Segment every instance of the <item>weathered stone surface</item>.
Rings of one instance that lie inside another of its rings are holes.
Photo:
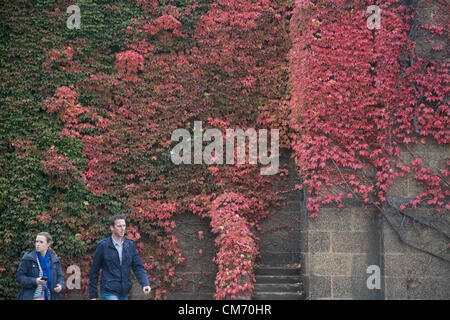
[[[351,224],[349,223],[351,215],[351,209],[345,209],[341,210],[335,209],[325,208],[321,210],[318,217],[310,219],[308,222],[309,229],[317,231],[340,231],[351,230]]]
[[[330,233],[328,232],[311,232],[310,234],[309,245],[309,249],[311,253],[322,252],[329,252],[331,247],[330,242]]]
[[[341,252],[342,253],[346,252],[353,253],[362,253],[367,252],[369,244],[369,237],[368,232],[331,232],[332,242],[332,251],[337,253]]]
[[[312,275],[309,279],[309,298],[312,299],[316,299],[323,298],[330,299],[332,298],[331,283],[331,277],[327,276],[320,276]]]
[[[345,275],[349,276],[351,273],[351,269],[352,263],[351,254],[333,253],[317,253],[313,254],[312,253],[311,270],[312,273],[318,275],[329,275],[327,276],[336,275]]]
[[[386,276],[384,280],[385,284],[385,299],[390,300],[403,300],[407,298],[406,291],[406,287],[407,283],[405,278],[392,277]]]
[[[272,209],[272,216],[260,225],[261,230],[254,233],[259,239],[258,244],[260,248],[260,256],[257,260],[257,263],[272,266],[278,266],[286,264],[291,264],[300,263],[301,255],[301,238],[306,236],[302,233],[301,222],[303,218],[301,215],[302,203],[302,192],[295,190],[295,184],[299,183],[299,179],[293,161],[284,149],[281,153],[280,164],[288,169],[288,173],[287,182],[290,192],[285,194],[285,200],[282,207]]]
[[[377,209],[369,208],[355,207],[357,208],[353,208],[351,218],[351,225],[352,231],[367,231],[369,227],[376,223],[376,219],[378,214],[379,214]]]
[[[442,260],[426,254],[416,253],[418,254],[387,254],[384,256],[385,266],[385,272],[386,276],[412,276],[426,274],[429,276],[446,277],[450,276],[450,264]]]
[[[195,299],[200,298],[205,299],[208,297],[212,300],[212,295],[215,291],[214,281],[218,268],[212,260],[215,256],[216,250],[214,245],[215,235],[210,232],[209,220],[190,213],[186,213],[175,217],[176,226],[173,231],[174,235],[178,238],[178,246],[182,251],[183,255],[186,259],[186,264],[177,267],[175,271],[176,275],[180,280],[178,286],[168,291],[167,294],[168,299]],[[199,231],[203,231],[202,239],[199,238]],[[136,294],[140,293],[137,289]]]

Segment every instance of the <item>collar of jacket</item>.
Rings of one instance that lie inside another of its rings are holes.
[[[123,248],[128,247],[129,244],[131,240],[130,240],[125,237],[124,236],[122,242]],[[110,247],[115,249],[114,242],[113,244],[112,238],[112,234],[108,239],[108,244]]]
[[[26,252],[24,256],[23,257],[24,260],[31,260],[35,261],[39,258],[37,258],[37,253],[34,249],[34,251]],[[50,262],[53,263],[59,262],[59,261],[58,257],[50,252],[49,251],[50,255]]]

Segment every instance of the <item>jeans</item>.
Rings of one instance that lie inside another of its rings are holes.
[[[115,295],[116,294],[104,293],[102,291],[101,296],[102,300],[128,300],[128,296],[122,296],[122,297]]]

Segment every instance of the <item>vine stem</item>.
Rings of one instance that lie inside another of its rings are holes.
[[[378,210],[383,216],[391,227],[397,234],[402,242],[420,251],[431,255],[435,257],[443,260],[450,263],[450,259],[442,255],[433,252],[417,245],[410,241],[406,239],[403,232],[397,227],[395,225],[388,216],[384,208],[375,203],[372,199],[371,195],[369,194],[370,201],[369,203],[378,209]],[[434,229],[446,236],[449,239],[449,235],[443,231],[442,231],[431,225],[411,216],[406,214],[393,206],[389,202],[388,205],[395,209],[399,212],[405,217],[407,217],[414,221],[418,222]],[[364,203],[361,199],[351,188],[343,175],[341,171],[333,159],[331,159],[335,167],[349,190],[355,197],[355,198]]]

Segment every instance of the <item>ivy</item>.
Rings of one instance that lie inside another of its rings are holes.
[[[291,37],[293,45],[290,54],[292,87],[290,105],[291,112],[290,125],[297,132],[292,135],[295,160],[309,195],[308,208],[311,217],[317,216],[322,205],[334,203],[343,208],[345,198],[359,199],[366,205],[374,206],[385,214],[385,207],[393,207],[400,214],[407,215],[405,208],[415,208],[424,202],[438,212],[449,207],[447,199],[450,193],[446,182],[448,161],[438,173],[426,167],[422,160],[409,151],[411,144],[448,144],[450,140],[448,125],[448,63],[434,61],[433,57],[417,54],[415,39],[417,32],[417,15],[422,7],[405,6],[402,1],[376,1],[382,12],[382,28],[370,31],[366,26],[366,8],[374,3],[358,0],[351,6],[345,1],[315,1],[311,2],[298,0],[291,22]],[[425,189],[412,200],[395,207],[387,199],[388,190],[400,178],[411,172],[417,183]],[[426,25],[421,26],[431,34],[425,40],[430,41],[440,35],[445,26],[442,14],[436,14],[433,27]],[[400,150],[408,150],[413,160],[409,163],[401,155]],[[436,1],[436,12],[444,12],[445,4],[441,1]]]
[[[287,144],[287,97],[271,87],[285,87],[288,61],[279,59],[286,55],[289,46],[286,31],[287,19],[280,18],[289,9],[289,2],[257,1],[253,3],[238,1],[220,1],[220,7],[212,1],[83,1],[78,2],[82,14],[81,29],[66,29],[66,7],[56,1],[38,1],[36,6],[22,2],[10,3],[2,9],[2,24],[12,32],[2,37],[2,58],[2,69],[8,74],[1,88],[2,102],[9,107],[1,111],[3,127],[1,148],[7,158],[1,160],[0,194],[3,222],[1,229],[2,278],[11,279],[24,250],[32,247],[33,235],[43,229],[56,236],[54,248],[63,261],[63,266],[78,264],[82,272],[82,289],[86,291],[89,268],[96,242],[108,234],[106,223],[109,216],[119,212],[127,212],[129,219],[128,237],[135,239],[154,287],[155,299],[165,299],[168,290],[177,285],[176,266],[186,263],[173,233],[175,215],[193,211],[210,220],[212,231],[216,233],[217,256],[214,260],[220,269],[216,279],[216,299],[230,298],[239,295],[249,297],[253,288],[252,266],[258,254],[254,232],[280,199],[273,187],[276,179],[260,176],[257,166],[244,165],[223,167],[175,165],[170,161],[171,133],[179,127],[188,128],[195,119],[220,129],[277,126],[281,129],[283,142]],[[5,281],[1,296],[13,297],[19,288]],[[22,64],[27,66],[27,76],[16,77]],[[13,58],[26,54],[27,59],[17,63]],[[236,270],[247,274],[244,280]],[[234,250],[235,255],[227,256],[228,250]],[[20,33],[17,24],[25,29]]]

